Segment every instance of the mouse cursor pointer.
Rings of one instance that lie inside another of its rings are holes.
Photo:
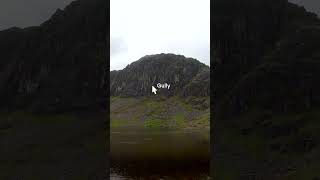
[[[157,90],[153,85],[152,88],[152,93],[157,94]]]

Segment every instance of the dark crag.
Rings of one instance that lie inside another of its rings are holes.
[[[27,109],[43,111],[72,111],[73,108],[98,108],[102,104],[106,105],[106,94],[107,62],[105,58],[107,57],[107,35],[106,31],[107,25],[107,3],[101,0],[82,0],[73,2],[63,10],[57,10],[55,14],[47,21],[40,26],[22,29],[18,28],[13,28],[6,30],[0,32],[0,44],[1,56],[0,69],[0,90],[1,104],[2,108],[8,108],[12,110],[19,109]]]
[[[151,88],[152,85],[156,87],[157,83],[167,83],[171,85],[170,90],[159,90],[159,94],[171,96],[176,96],[180,95],[185,96],[209,96],[210,90],[210,71],[209,67],[195,59],[173,54],[159,54],[155,55],[150,55],[143,57],[137,61],[132,63],[122,70],[118,71],[110,71],[110,92],[111,96],[130,96],[134,97],[139,96],[145,96],[152,95]]]
[[[0,100],[0,179],[48,180],[65,179],[106,179],[106,156],[108,140],[106,136],[107,130],[106,126],[107,86],[108,71],[107,52],[107,8],[108,2],[104,0],[79,0],[73,2],[63,10],[58,10],[50,19],[39,26],[26,28],[12,28],[0,32]]]
[[[215,0],[213,4],[213,60],[215,65],[214,78],[214,108],[215,113],[214,124],[214,158],[216,166],[213,170],[218,179],[223,178],[225,172],[232,172],[230,176],[236,179],[258,178],[263,179],[306,179],[319,178],[318,172],[309,170],[318,167],[315,159],[319,156],[319,149],[318,120],[319,114],[317,113],[320,103],[319,84],[319,42],[320,38],[319,21],[315,14],[307,12],[303,8],[285,1],[271,1],[267,0],[253,1],[243,1],[233,0],[225,1]]]

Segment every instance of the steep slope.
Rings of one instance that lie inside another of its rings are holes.
[[[34,111],[73,111],[77,109],[90,108],[91,110],[99,108],[102,104],[106,104],[106,93],[107,63],[106,59],[107,55],[106,31],[107,25],[107,2],[102,0],[82,0],[73,2],[63,10],[57,10],[55,14],[47,21],[38,27],[24,28],[26,29],[13,28],[0,32],[0,51],[2,51],[0,65],[0,88],[1,108],[7,108],[12,110],[29,108]]]
[[[178,95],[182,95],[187,96],[191,95],[200,96],[208,96],[209,94],[210,80],[209,67],[192,58],[187,58],[181,55],[167,54],[159,54],[157,55],[151,55],[143,57],[137,61],[129,65],[125,69],[118,71],[112,71],[110,74],[110,90],[111,96],[147,96],[152,94],[151,90],[151,86],[155,86],[159,83],[167,83],[171,85],[170,89],[168,90],[159,89],[159,94],[171,96]],[[196,92],[197,88],[202,92]]]
[[[241,6],[236,6],[232,10],[234,14],[225,15],[225,12],[229,12],[230,7],[218,1],[216,8],[228,9],[224,12],[217,11],[214,15],[214,31],[217,37],[213,40],[214,44],[214,61],[216,65],[214,79],[216,83],[214,87],[215,91],[216,105],[226,102],[225,98],[230,98],[230,93],[238,91],[234,89],[239,87],[247,76],[255,76],[259,68],[269,69],[273,72],[275,64],[291,67],[286,70],[281,71],[285,73],[297,73],[293,81],[298,81],[304,77],[298,75],[299,71],[309,73],[308,69],[302,69],[293,68],[294,64],[300,62],[308,63],[312,68],[311,62],[306,62],[305,59],[316,57],[317,43],[319,21],[314,14],[308,13],[302,8],[290,3],[284,5],[282,1],[275,2],[267,1],[269,2],[260,1],[261,6],[257,9],[252,10],[255,4],[250,1]],[[277,79],[271,80],[262,79],[255,82],[260,83],[270,83],[268,87],[267,85],[252,84],[244,89],[245,93],[249,93],[258,98],[262,96],[255,88],[259,88],[263,91],[268,92],[267,88],[276,87],[276,82],[273,86],[272,84]],[[238,110],[241,111],[246,107],[245,102],[240,99],[248,97],[246,95],[238,96],[239,100],[233,99],[232,105],[237,106],[234,111]],[[268,11],[268,8],[274,9],[274,17],[264,16],[264,12]],[[283,85],[284,91],[292,89],[300,84],[291,85],[291,87]],[[289,83],[290,79],[279,79],[276,81]],[[268,70],[264,70],[262,76],[270,78],[270,75],[266,74]],[[233,110],[228,110],[228,114],[232,115]],[[270,90],[270,95],[277,93]],[[310,69],[313,79],[318,76],[312,74]],[[283,103],[288,102],[278,99]],[[265,6],[264,3],[271,4]],[[252,14],[257,14],[254,16],[249,16]],[[295,104],[301,104],[299,101]],[[245,12],[246,8],[249,11]],[[267,89],[263,90],[264,86]]]

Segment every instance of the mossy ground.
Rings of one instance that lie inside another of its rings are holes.
[[[167,98],[163,97],[157,98],[148,97],[132,98],[111,97],[110,117],[111,119],[111,128],[130,127],[153,128],[182,129],[194,129],[209,128],[210,117],[209,102],[209,97],[202,98],[192,97],[185,99],[178,97],[173,97]]]

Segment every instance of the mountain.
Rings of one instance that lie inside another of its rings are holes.
[[[122,70],[118,71],[110,71],[110,92],[111,96],[125,96],[129,97],[148,96],[152,95],[151,89],[152,85],[156,87],[158,83],[166,83],[172,86],[168,89],[159,89],[158,93],[162,95],[173,96],[209,96],[210,92],[210,71],[209,67],[192,58],[187,58],[181,55],[167,54],[159,54],[155,55],[148,55],[143,57],[137,61],[132,63]]]
[[[111,129],[126,128],[144,128],[192,129],[209,129],[210,109],[210,68],[206,65],[193,58],[187,58],[181,55],[169,54],[157,54],[155,55],[147,55],[132,63],[122,70],[110,72],[110,93],[111,97],[110,108]],[[166,83],[170,85],[170,89],[163,89],[156,87],[158,83],[164,84]],[[158,88],[157,95],[153,94],[151,90],[153,86]]]
[[[58,10],[50,19],[39,26],[21,29],[15,27],[0,32],[0,128],[1,139],[0,144],[0,166],[2,170],[0,174],[0,179],[48,180],[65,179],[106,179],[108,170],[106,158],[108,140],[105,135],[108,131],[106,114],[107,108],[107,80],[108,76],[107,47],[107,29],[108,1],[102,0],[79,0],[73,2],[63,10]]]
[[[248,0],[244,1],[236,0],[215,0],[213,5],[214,9],[213,18],[213,59],[215,66],[215,70],[213,74],[214,88],[214,126],[213,130],[214,138],[214,158],[217,165],[224,164],[213,170],[216,175],[216,179],[223,179],[224,172],[234,172],[232,176],[236,179],[249,179],[254,177],[258,179],[316,179],[320,177],[320,173],[310,170],[318,167],[316,160],[319,155],[320,136],[318,134],[318,111],[320,104],[319,78],[320,60],[319,55],[320,21],[314,13],[307,12],[303,7],[290,3],[285,0]]]
[[[257,107],[271,105],[280,111],[298,109],[288,104],[298,104],[303,106],[302,97],[301,101],[291,102],[292,98],[285,99],[289,94],[281,94],[277,89],[282,86],[284,93],[294,93],[292,90],[303,86],[297,81],[304,81],[305,73],[310,74],[313,80],[309,80],[309,87],[318,87],[314,83],[317,77],[314,70],[317,66],[317,40],[319,35],[318,31],[320,23],[315,14],[309,13],[303,8],[285,1],[262,1],[258,3],[245,3],[241,2],[241,6],[236,6],[239,1],[235,0],[231,0],[236,5],[231,8],[217,0],[215,7],[221,11],[216,11],[214,18],[214,32],[217,38],[213,39],[214,46],[213,50],[214,54],[213,60],[216,65],[215,78],[216,83],[214,87],[216,92],[215,97],[218,102],[225,102],[229,101],[229,106],[234,108],[226,111],[231,117],[233,112],[240,111],[240,113],[250,106]],[[301,97],[306,96],[307,90],[300,90],[289,96]],[[263,100],[254,102],[247,99],[250,95],[256,98],[266,98]],[[271,10],[275,16],[269,16],[267,12]],[[248,94],[235,94],[241,91]],[[234,12],[229,14],[224,13],[229,11]],[[271,103],[265,102],[272,99]],[[272,97],[278,93],[278,97]],[[304,111],[302,106],[299,110]],[[225,12],[221,10],[228,8]],[[286,105],[288,108],[281,108]],[[279,76],[282,72],[284,76]],[[230,94],[235,96],[231,98]],[[296,74],[290,76],[291,73]],[[256,17],[252,16],[254,13]],[[299,66],[305,64],[305,66]]]
[[[108,3],[103,0],[80,0],[73,2],[63,10],[58,9],[50,19],[39,26],[26,28],[22,29],[18,28],[11,28],[0,32],[0,49],[1,53],[0,70],[0,97],[1,99],[0,108],[10,110],[25,109],[42,112],[72,111],[101,109],[106,106],[107,72],[107,41],[107,7]]]

